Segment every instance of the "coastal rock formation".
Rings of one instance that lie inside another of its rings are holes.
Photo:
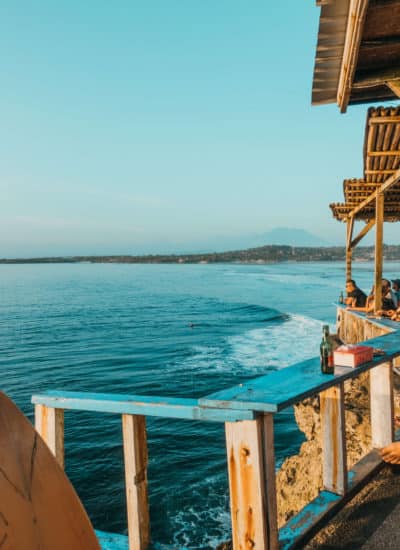
[[[309,502],[316,497],[322,488],[321,429],[319,410],[319,399],[316,397],[305,400],[294,407],[295,418],[300,430],[304,433],[306,440],[301,446],[298,454],[287,458],[283,463],[277,474],[278,523],[280,527]],[[347,455],[348,468],[352,467],[362,456],[369,452],[371,445],[370,416],[369,405],[369,379],[367,373],[358,378],[347,382],[345,386],[345,403],[346,425]]]

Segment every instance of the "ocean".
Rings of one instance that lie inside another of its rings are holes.
[[[0,265],[0,348],[1,388],[33,420],[32,394],[51,389],[187,397],[199,397],[318,354],[322,323],[335,324],[335,302],[344,286],[344,266],[340,263],[287,263],[268,265],[217,264],[197,265],[80,264]],[[223,424],[148,418],[149,486],[152,538],[160,549],[210,549],[231,536]],[[121,424],[119,415],[65,411],[66,470],[97,529],[114,532],[126,532],[126,522]],[[288,456],[295,453],[304,439],[294,421],[292,409],[276,414],[276,456],[278,465]],[[370,263],[354,264],[354,278],[366,292],[372,287],[373,267]],[[400,277],[400,263],[386,263],[385,277]]]

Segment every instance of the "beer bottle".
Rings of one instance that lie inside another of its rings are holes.
[[[329,326],[324,324],[323,329],[323,335],[322,340],[320,346],[320,356],[321,372],[325,374],[333,374],[334,372],[333,349],[332,344],[329,338]]]
[[[339,299],[339,303],[342,304],[344,303],[344,298],[342,290],[340,293]]]

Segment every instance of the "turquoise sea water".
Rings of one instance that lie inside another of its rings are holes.
[[[322,322],[335,323],[334,305],[344,281],[344,267],[340,263],[241,265],[134,265],[102,264],[0,265],[0,348],[1,388],[32,418],[31,394],[50,389],[198,397],[318,354]],[[181,548],[208,549],[229,537],[229,510],[223,425],[149,418],[148,423],[149,458],[149,485],[153,539],[167,549]],[[124,483],[120,418],[112,415],[66,412],[66,469],[96,528],[118,532],[126,531]],[[278,464],[288,455],[296,451],[303,439],[294,422],[292,410],[276,415],[276,452]],[[372,265],[356,263],[354,276],[366,292],[372,284]],[[400,264],[387,264],[385,275],[390,278],[400,276]]]

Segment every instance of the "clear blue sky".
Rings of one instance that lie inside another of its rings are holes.
[[[177,248],[188,250],[220,237],[265,232],[277,226],[304,228],[332,242],[343,244],[344,226],[332,219],[327,203],[342,200],[342,179],[362,176],[362,147],[366,106],[352,108],[343,116],[335,106],[311,107],[311,88],[319,12],[314,0],[270,2],[263,0],[156,0],[136,1],[70,0],[66,2],[4,0],[0,5],[0,46],[3,53],[0,76],[0,188],[3,206],[0,221],[0,257],[45,254],[131,253]],[[386,232],[386,241],[395,241],[393,226]]]

